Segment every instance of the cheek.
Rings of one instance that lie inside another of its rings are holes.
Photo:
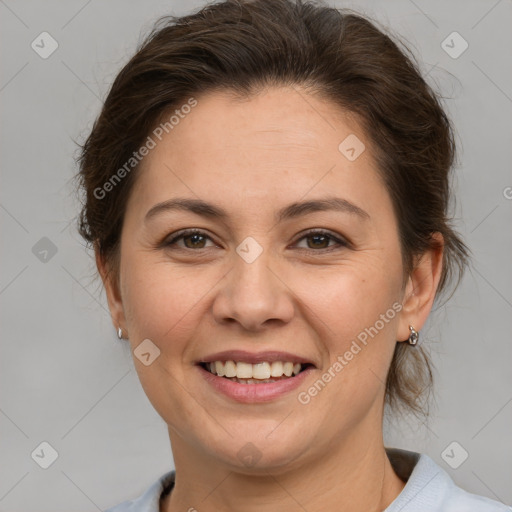
[[[289,266],[281,267],[280,272],[284,282],[293,283],[290,301],[298,300],[306,307],[297,314],[303,317],[294,319],[318,325],[326,340],[335,338],[339,340],[341,351],[349,338],[354,337],[365,328],[373,325],[381,313],[385,313],[399,295],[399,268],[392,269],[378,257],[370,253],[334,266],[310,268]],[[129,329],[140,340],[148,338],[163,342],[172,339],[177,341],[199,325],[202,316],[208,312],[204,311],[229,279],[222,267],[211,268],[188,265],[179,266],[151,257],[144,253],[126,254],[125,266],[126,272],[121,275],[124,306]],[[276,293],[290,294],[289,289],[276,289]]]
[[[322,330],[321,342],[325,347],[330,359],[323,371],[329,371],[335,384],[327,386],[329,398],[333,403],[344,404],[351,407],[355,404],[362,407],[370,402],[382,391],[396,342],[396,333],[398,316],[400,309],[401,265],[384,265],[381,260],[366,259],[365,263],[338,268],[329,276],[324,276],[321,285],[314,287],[311,280],[303,283],[304,289],[314,290],[309,296],[309,306],[321,321],[315,321],[318,328]]]
[[[161,417],[169,424],[179,423],[178,418],[194,417],[194,400],[184,400],[183,390],[187,376],[186,368],[181,364],[199,323],[201,299],[211,287],[201,277],[201,272],[176,268],[143,254],[135,255],[126,255],[125,265],[126,271],[122,277],[123,289],[123,301],[132,352],[144,339],[150,339],[160,350],[159,356],[148,367],[141,364],[132,353],[136,370],[141,384],[148,398]]]
[[[130,331],[136,334],[141,339],[150,338],[162,348],[163,340],[179,339],[179,334],[194,316],[195,308],[200,308],[200,300],[210,287],[200,279],[200,273],[186,269],[180,269],[143,255],[128,257],[126,263],[127,272],[123,280],[123,297],[126,316]]]
[[[400,297],[401,281],[401,265],[391,266],[373,255],[366,255],[366,257],[343,264],[321,272],[307,272],[293,277],[294,288],[317,317],[325,324],[327,337],[337,350],[341,350],[361,332],[373,325],[380,319],[381,315],[386,315],[385,328],[382,329],[382,322],[378,323],[379,330],[386,330],[396,316],[396,304]]]
[[[141,251],[126,255],[125,266],[126,270],[123,281],[123,300],[132,349],[144,339],[149,338],[159,347],[161,354],[160,364],[180,374],[186,369],[180,364],[185,361],[189,361],[198,341],[203,343],[206,338],[204,334],[205,324],[212,325],[211,312],[212,301],[225,282],[223,278],[228,268],[224,266],[201,266],[190,264],[178,264],[169,262],[164,255],[156,255]]]

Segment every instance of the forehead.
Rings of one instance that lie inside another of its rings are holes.
[[[333,103],[308,94],[302,90],[290,87],[281,87],[267,90],[243,100],[225,92],[216,92],[196,97],[197,104],[179,119],[159,140],[154,137],[156,145],[145,158],[138,179],[139,197],[148,203],[166,200],[173,196],[187,196],[205,199],[214,197],[228,209],[236,205],[255,214],[259,208],[273,206],[278,197],[283,204],[297,201],[307,195],[332,195],[336,192],[349,197],[363,208],[386,192],[369,151],[369,143],[357,122]],[[340,145],[347,140],[359,142],[365,150],[352,162],[340,150]]]
[[[334,104],[316,98],[297,88],[287,87],[266,89],[246,99],[241,99],[226,91],[222,91],[203,95],[197,99],[197,106],[172,130],[173,136],[169,143],[175,146],[184,144],[195,149],[195,153],[181,156],[191,159],[196,155],[208,153],[219,158],[225,151],[229,157],[244,156],[232,150],[238,149],[248,154],[256,151],[265,155],[269,160],[278,159],[284,154],[291,158],[298,154],[313,156],[319,152],[327,153],[336,158],[339,156],[338,150],[339,138],[354,130],[361,132],[355,122],[349,123],[349,118]]]

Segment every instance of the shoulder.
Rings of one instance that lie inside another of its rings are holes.
[[[454,484],[451,494],[445,500],[446,504],[442,511],[451,512],[511,512],[512,508],[500,502],[478,495],[467,492]]]
[[[485,497],[470,493],[457,486],[448,473],[426,455],[399,449],[386,449],[392,465],[400,470],[396,473],[403,478],[403,468],[410,467],[406,485],[400,494],[384,512],[512,512],[512,508],[507,506],[500,502]]]
[[[134,500],[126,501],[108,509],[104,512],[159,512],[160,508],[160,499],[164,491],[173,485],[174,482],[175,472],[171,471],[162,476],[155,482],[140,496]]]

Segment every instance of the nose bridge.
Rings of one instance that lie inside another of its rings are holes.
[[[217,321],[221,322],[233,318],[247,329],[256,330],[270,319],[288,322],[293,314],[293,305],[285,285],[274,275],[275,271],[271,271],[272,265],[271,252],[263,248],[255,239],[248,237],[237,247],[236,252],[233,256],[232,270],[227,274],[224,286],[215,301],[214,311]]]
[[[255,248],[250,243],[242,244],[237,248],[237,255],[234,259],[233,278],[236,294],[246,290],[250,292],[255,299],[258,296],[275,296],[275,284],[272,279],[273,275],[269,269],[271,262],[270,254],[268,250],[257,253]]]

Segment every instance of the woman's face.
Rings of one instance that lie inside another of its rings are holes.
[[[403,273],[397,227],[391,201],[370,154],[369,143],[360,127],[333,104],[295,88],[272,88],[243,102],[221,92],[197,97],[197,104],[158,140],[145,159],[128,202],[121,240],[120,287],[107,289],[113,317],[128,335],[140,381],[150,401],[169,426],[173,450],[242,471],[297,466],[332,452],[333,445],[352,450],[380,434],[385,383],[396,340],[408,338],[408,326],[400,312],[403,295]],[[285,371],[278,362],[307,363],[306,371],[268,383],[240,383],[210,373],[201,363],[217,360],[247,363],[238,365],[228,363],[231,372],[265,380],[269,371]],[[173,208],[171,202],[180,199],[197,208]],[[201,232],[171,241],[185,229]]]

